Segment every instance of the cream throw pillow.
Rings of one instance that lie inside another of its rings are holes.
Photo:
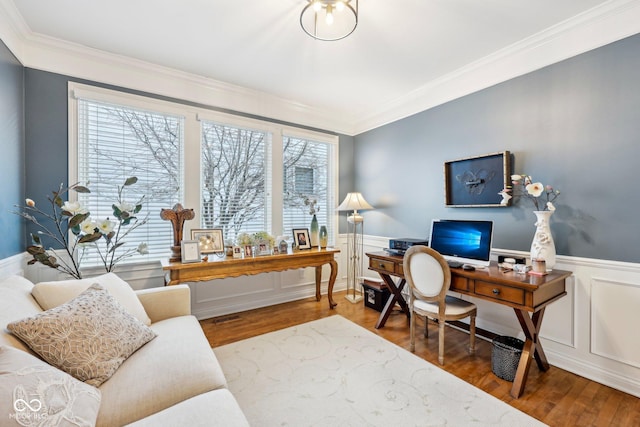
[[[100,276],[93,278],[77,280],[71,280],[44,282],[40,282],[33,287],[32,294],[43,310],[48,310],[67,302],[81,293],[95,283],[99,284],[109,291],[112,295],[129,313],[148,326],[152,323],[137,296],[129,284],[113,273],[107,273]]]
[[[8,324],[7,329],[16,335],[47,362],[80,380],[97,387],[112,376],[122,363],[133,353],[157,335],[152,330],[127,312],[111,295],[108,291],[98,284],[94,284],[69,302],[26,319]]]
[[[95,426],[101,401],[101,394],[99,390],[78,380],[23,351],[7,346],[0,346],[0,426]]]

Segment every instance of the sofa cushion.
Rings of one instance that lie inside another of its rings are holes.
[[[99,284],[109,291],[112,295],[129,313],[148,326],[152,323],[134,291],[128,283],[113,273],[107,273],[93,278],[77,280],[73,279],[60,281],[40,282],[33,287],[32,294],[44,311],[58,306],[69,301],[75,297],[95,283]]]
[[[157,333],[157,337],[127,359],[111,379],[100,386],[103,395],[98,422],[98,426],[107,426],[122,425],[134,422],[178,403],[203,393],[226,386],[226,380],[219,364],[196,318],[192,316],[182,316],[153,323],[151,328]]]
[[[23,351],[8,346],[0,346],[0,426],[33,426],[37,425],[58,426],[95,426],[101,399],[100,391],[94,387],[83,383]]]
[[[194,397],[127,426],[132,427],[184,426],[194,427],[249,427],[249,423],[231,392],[227,389],[218,389]]]
[[[0,345],[6,345],[24,350],[34,354],[28,347],[28,346],[12,334],[5,330],[8,323],[42,312],[41,308],[31,295],[33,283],[21,276],[11,276],[0,282]]]
[[[155,337],[155,333],[149,328],[131,315],[100,285],[94,284],[75,298],[64,304],[23,320],[11,323],[6,327],[25,342],[46,361],[80,380],[97,387],[111,377],[125,359],[142,346]]]

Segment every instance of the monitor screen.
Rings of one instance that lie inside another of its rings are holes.
[[[493,222],[489,221],[459,220],[433,220],[431,230],[429,241],[429,246],[440,253],[448,260],[461,262],[474,265],[487,266],[489,265],[492,240]]]

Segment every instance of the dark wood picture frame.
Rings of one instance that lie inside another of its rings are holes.
[[[444,167],[445,195],[445,205],[449,207],[504,207],[501,203],[503,197],[499,194],[508,184],[511,173],[511,159],[509,150],[479,156],[463,158],[445,162]]]

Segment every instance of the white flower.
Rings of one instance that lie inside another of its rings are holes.
[[[142,255],[145,255],[149,253],[148,248],[148,244],[146,243],[140,243],[137,248],[137,252]]]
[[[97,226],[95,222],[90,218],[86,218],[80,225],[80,226],[82,233],[87,234],[92,234]]]
[[[130,213],[134,211],[136,207],[135,205],[127,202],[123,202],[115,205],[121,212],[128,212]]]
[[[35,207],[35,202],[31,199],[27,198],[25,202],[27,206],[31,207]]]
[[[518,174],[513,174],[515,175],[511,175],[511,179],[512,181],[516,181],[517,182],[522,180],[522,176]]]
[[[544,187],[542,183],[536,182],[538,183],[531,183],[527,185],[526,184],[525,190],[526,188],[527,193],[534,197],[539,197],[542,193],[544,191]]]
[[[114,230],[115,224],[114,222],[109,220],[110,219],[105,219],[97,223],[97,227],[101,233],[106,234],[108,234]]]
[[[83,207],[79,201],[72,202],[66,201],[65,201],[61,209],[72,214],[72,215],[83,214],[87,212],[87,209]]]
[[[546,203],[547,209],[550,211],[555,211],[556,209],[552,202],[551,203],[550,201]]]

